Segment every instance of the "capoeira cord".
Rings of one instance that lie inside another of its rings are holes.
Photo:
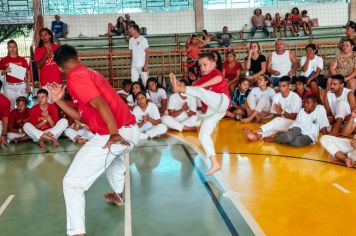
[[[108,169],[107,162],[110,154],[114,155],[114,159],[117,158],[124,158],[124,155],[132,151],[135,146],[136,145],[132,142],[128,140],[124,140],[124,138],[120,143],[126,142],[131,144],[128,147],[118,154],[113,153],[111,150],[111,145],[109,145],[107,155],[105,159],[105,167],[104,165],[105,170],[105,174],[107,181],[108,184],[118,198],[119,198],[123,205],[125,205],[125,203],[122,197],[116,192],[113,184],[107,172],[107,167]],[[129,171],[129,166],[126,166],[126,161],[125,163],[126,171]]]

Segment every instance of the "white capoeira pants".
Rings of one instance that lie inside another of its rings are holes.
[[[25,136],[26,134],[23,133],[19,134],[21,133],[8,132],[7,135],[7,142],[9,143],[14,140],[18,138],[21,138]]]
[[[150,123],[146,123],[141,127],[139,129],[140,133],[145,133],[150,138],[152,138],[163,134],[167,132],[167,126],[163,124],[153,125]]]
[[[144,72],[143,70],[143,66],[131,66],[131,81],[134,82],[138,81],[140,76],[141,76],[142,83],[145,87],[148,79],[148,72]]]
[[[166,125],[168,128],[176,130],[182,132],[184,127],[198,127],[200,122],[197,121],[197,116],[195,115],[190,116],[190,118],[185,112],[183,116],[182,114],[176,117],[171,117],[173,116],[166,115],[161,118],[162,123]]]
[[[94,134],[88,130],[83,128],[78,130],[75,130],[71,128],[66,128],[64,131],[65,135],[70,138],[73,142],[75,142],[75,138],[78,136],[87,140],[90,140],[93,136],[94,138]]]
[[[11,109],[14,109],[16,106],[16,99],[21,96],[27,97],[26,86],[27,85],[23,82],[21,83],[14,84],[12,83],[6,83],[6,85],[4,87],[4,92],[7,98],[10,100],[11,104]]]
[[[56,139],[60,138],[59,137],[68,126],[68,120],[64,118],[58,120],[56,124],[50,129],[43,131],[36,128],[33,124],[29,123],[30,122],[25,123],[23,128],[25,132],[34,142],[38,142],[41,136],[45,133],[52,133],[55,138]]]
[[[119,154],[126,150],[128,147],[119,143],[111,145],[109,154],[109,148],[103,149],[110,136],[96,134],[90,141],[86,142],[78,152],[75,157],[63,180],[63,190],[66,204],[67,226],[67,235],[85,234],[85,197],[84,192],[88,190],[100,175],[104,173],[105,169],[105,162],[107,155],[109,155],[107,159],[107,171],[109,179],[112,181],[115,192],[122,193],[124,186],[124,182],[125,164],[124,157],[117,157],[111,153],[118,154]],[[139,130],[137,125],[127,127],[121,127],[118,132],[124,139],[132,142],[136,145],[139,140]]]
[[[270,112],[271,108],[270,104],[269,103],[267,98],[265,97],[261,97],[257,102],[257,99],[253,96],[248,96],[246,101],[248,105],[251,110],[254,110],[258,112],[266,111]]]
[[[325,148],[330,155],[334,156],[337,152],[341,152],[345,154],[349,157],[354,161],[356,161],[356,150],[350,145],[351,139],[341,138],[329,135],[323,135],[320,139],[320,141],[321,145]]]
[[[204,89],[205,88],[191,86],[187,86],[185,94],[196,97],[208,106],[206,113],[203,117],[202,124],[199,133],[199,139],[203,147],[207,157],[215,156],[216,155],[213,141],[211,137],[212,133],[215,128],[217,124],[225,115],[230,103],[229,99],[227,95],[218,93]]]
[[[265,124],[260,127],[262,130],[262,138],[271,136],[278,133],[288,131],[289,127],[293,124],[294,120],[292,120],[282,117],[277,117]]]

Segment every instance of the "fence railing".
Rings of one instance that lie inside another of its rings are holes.
[[[130,52],[112,52],[110,53],[101,53],[79,54],[79,57],[82,63],[88,67],[98,71],[99,72],[110,81],[114,88],[119,88],[121,85],[121,80],[130,78],[131,74],[131,56]],[[165,78],[169,76],[170,73],[174,73],[179,76],[185,78],[187,77],[187,68],[186,64],[187,56],[186,50],[153,50],[149,52],[149,75],[153,77],[161,76]],[[332,61],[338,51],[338,42],[315,42],[318,49],[318,54],[323,58],[325,63],[324,68],[324,72],[327,72],[331,61]],[[237,60],[243,63],[248,53],[248,46],[236,46],[238,47],[205,49],[201,51],[218,51],[224,61],[226,55],[229,50],[235,50]],[[294,45],[287,45],[286,48],[296,55],[298,59],[305,55],[305,46],[309,43],[298,43]],[[268,56],[274,49],[274,45],[261,45],[262,54]]]

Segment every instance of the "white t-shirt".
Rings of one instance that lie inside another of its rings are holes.
[[[325,108],[321,105],[317,105],[314,111],[309,114],[304,111],[304,109],[300,110],[295,121],[289,128],[298,127],[302,130],[302,134],[305,135],[309,136],[313,141],[315,144],[319,135],[319,132],[322,128],[327,127],[330,125],[328,120],[327,115]]]
[[[323,70],[324,64],[324,62],[322,58],[316,55],[315,55],[314,59],[310,61],[309,62],[307,70],[305,72],[301,72],[301,75],[307,77],[309,77],[312,72],[316,72],[317,68],[321,68],[319,69]],[[303,66],[305,64],[306,60],[306,56],[303,56],[301,59],[301,66]]]
[[[131,37],[129,41],[129,49],[132,50],[132,66],[135,67],[143,67],[145,64],[145,59],[146,55],[145,48],[146,50],[149,46],[146,38],[140,35],[137,39]]]
[[[159,89],[155,92],[151,92],[153,91],[148,90],[148,95],[149,93],[152,102],[159,108],[161,108],[161,102],[163,99],[167,99],[167,95],[164,89],[160,88],[157,88]]]
[[[352,91],[349,89],[344,87],[343,90],[342,94],[338,97],[336,97],[335,93],[333,93],[330,91],[327,92],[327,97],[329,105],[331,111],[333,116],[337,115],[336,113],[338,104],[344,102],[348,104],[349,104],[348,98],[348,94]],[[347,115],[351,114],[351,110],[350,106],[346,106],[346,111],[344,111],[346,115]]]
[[[130,93],[126,99],[128,104],[128,105],[132,106],[136,106],[137,104],[137,100],[134,101],[133,99],[133,95],[131,94]],[[146,94],[146,98],[149,99],[150,99],[150,96],[147,92]]]
[[[285,98],[284,98],[280,92],[275,95],[273,101],[272,106],[271,113],[277,113],[275,109],[275,104],[280,104],[283,110],[284,111],[288,113],[298,113],[300,110],[302,106],[302,101],[300,97],[294,92],[290,91],[289,95]]]
[[[273,99],[276,94],[274,90],[268,86],[267,89],[263,91],[258,87],[253,87],[251,91],[248,96],[250,97],[251,96],[255,98],[256,100],[256,105],[262,97],[266,97],[268,102],[268,103],[265,108],[264,111],[270,111],[271,109]]]
[[[182,108],[183,104],[186,102],[188,106],[191,111],[196,112],[197,110],[197,102],[195,97],[184,95],[183,96],[187,97],[186,99],[182,99],[182,97],[178,94],[180,93],[175,93],[171,95],[168,102],[168,110],[172,110],[176,111]],[[176,117],[174,118],[178,120],[183,120],[189,117],[186,111],[183,111],[181,114]]]
[[[134,115],[136,119],[137,124],[138,123],[142,122],[143,118],[142,118],[143,116],[148,114],[151,118],[156,120],[161,118],[159,111],[156,105],[150,102],[148,102],[148,106],[147,106],[145,111],[144,111],[138,106],[136,106],[132,112]],[[146,122],[140,129],[141,131],[145,131],[153,127],[153,124],[149,122]]]

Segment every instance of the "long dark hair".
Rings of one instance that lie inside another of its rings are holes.
[[[212,54],[217,56],[216,65],[216,69],[218,69],[221,73],[222,69],[222,60],[221,56],[219,52],[214,50],[214,51],[211,52]]]
[[[141,87],[140,88],[141,92],[146,93],[146,90],[143,84],[137,81],[135,83],[134,81],[131,85],[130,89],[129,94],[132,95],[134,103],[136,100],[136,96],[133,92],[133,86],[137,84]]]
[[[47,28],[42,28],[39,33],[40,37],[41,35],[41,33],[45,31],[51,36],[50,41],[51,45],[52,44],[54,43],[53,34],[51,30]],[[38,44],[38,47],[41,47],[45,44],[44,43],[41,38],[41,36]]]

